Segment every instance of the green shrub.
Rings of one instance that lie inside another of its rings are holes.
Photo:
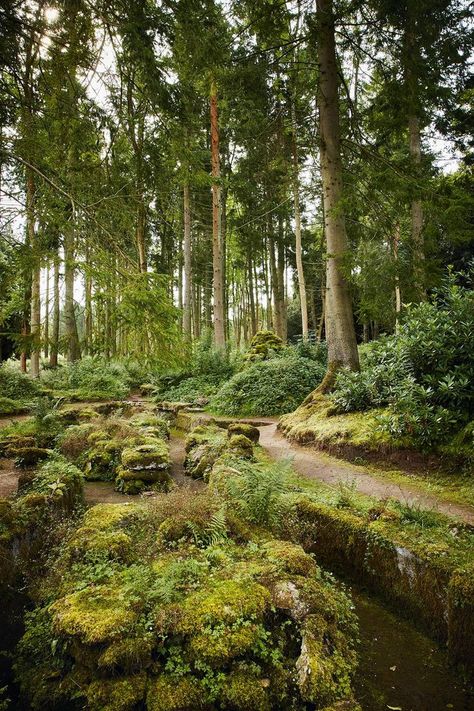
[[[290,352],[290,354],[255,363],[235,375],[225,383],[211,402],[212,407],[218,412],[225,414],[250,416],[255,415],[277,415],[294,410],[319,383],[325,374],[325,367],[316,361],[297,356]]]
[[[390,405],[390,413],[381,420],[381,427],[395,438],[423,447],[431,447],[445,441],[470,420],[474,412],[474,391],[472,387],[474,380],[474,291],[461,288],[450,282],[449,287],[438,294],[434,303],[423,303],[408,309],[399,333],[381,339],[361,348],[361,373],[343,371],[338,375],[333,399],[339,412],[346,412]]]
[[[121,398],[126,396],[130,389],[131,383],[126,367],[117,361],[109,361],[96,357],[87,357],[73,363],[61,366],[55,370],[47,370],[42,373],[42,382],[54,390],[66,394],[73,393],[76,398],[84,400],[95,399]]]
[[[23,373],[12,363],[5,363],[0,366],[0,390],[2,397],[11,399],[17,402],[22,403],[28,402],[41,395],[41,388],[39,383]]]
[[[206,337],[203,341],[197,343],[191,358],[185,370],[163,374],[155,378],[156,388],[155,392],[157,399],[176,402],[180,401],[193,402],[199,399],[212,397],[218,390],[221,384],[232,377],[237,368],[237,357],[224,349],[215,349],[210,338]]]

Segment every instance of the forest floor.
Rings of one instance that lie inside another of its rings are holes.
[[[439,478],[433,472],[417,475],[397,470],[388,471],[374,466],[369,467],[342,460],[311,447],[289,442],[277,429],[277,418],[241,418],[240,421],[254,423],[260,429],[260,443],[270,457],[275,460],[291,459],[295,472],[311,481],[319,481],[333,487],[347,486],[360,493],[380,499],[394,498],[407,505],[438,511],[474,526],[474,506],[461,503],[462,494],[451,488],[452,480],[440,483]],[[184,436],[174,429],[170,443],[170,455],[172,463],[172,476],[178,487],[187,486],[197,490],[204,486],[203,482],[189,479],[184,472],[183,463],[185,457]],[[115,492],[112,482],[85,482],[85,498],[88,505],[99,503],[117,503],[130,500],[129,496]],[[0,495],[8,496],[16,492],[20,472],[11,459],[0,459]],[[11,423],[28,419],[28,415],[0,418],[0,428]],[[221,418],[236,420],[240,418]],[[84,407],[90,403],[81,403]]]

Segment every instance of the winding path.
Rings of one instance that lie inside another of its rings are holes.
[[[373,475],[366,468],[336,458],[309,447],[305,447],[288,441],[277,429],[277,421],[268,418],[268,424],[259,427],[260,433],[260,444],[272,459],[292,458],[294,469],[300,474],[311,479],[318,480],[332,486],[337,486],[341,483],[350,484],[360,493],[380,498],[392,497],[404,503],[418,505],[423,508],[436,510],[466,523],[474,525],[474,508],[466,505],[451,503],[436,496],[427,494],[409,485],[398,485]]]

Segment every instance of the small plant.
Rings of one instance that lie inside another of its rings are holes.
[[[354,508],[355,504],[355,495],[357,491],[357,483],[355,479],[350,480],[352,481],[339,481],[337,489],[338,493],[336,501],[336,507],[343,509],[350,509]]]
[[[284,460],[268,465],[257,464],[239,460],[238,467],[241,476],[229,478],[228,487],[228,492],[232,501],[236,506],[240,514],[248,521],[255,524],[273,526],[280,522],[284,509],[281,496],[289,491],[289,477],[291,469],[291,460]]]

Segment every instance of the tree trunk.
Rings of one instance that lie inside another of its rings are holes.
[[[344,266],[349,250],[342,201],[343,194],[342,167],[340,151],[339,101],[338,94],[338,69],[336,60],[335,35],[332,0],[317,0],[318,27],[319,105],[320,129],[320,152],[327,255],[326,271],[327,275],[326,292],[326,338],[328,346],[328,370],[321,386],[321,391],[326,391],[332,387],[336,372],[341,366],[356,370],[360,369],[351,299],[346,278],[344,274]]]
[[[44,331],[44,356],[46,360],[49,356],[49,324],[50,290],[50,269],[49,258],[46,265],[46,281],[45,304]]]
[[[278,257],[277,266],[277,283],[278,307],[280,315],[279,319],[280,325],[280,331],[278,334],[284,343],[287,339],[287,313],[285,293],[285,277],[286,257],[284,239],[284,228],[283,217],[279,215],[278,222],[279,226],[278,233],[278,238],[277,253]]]
[[[59,257],[56,253],[54,260],[53,292],[53,310],[52,329],[51,346],[50,359],[49,363],[52,368],[56,368],[58,364],[59,334],[60,318],[60,305],[59,282]]]
[[[93,332],[92,299],[92,280],[90,270],[91,264],[90,251],[90,247],[87,245],[85,255],[86,264],[85,281],[85,312],[84,316],[85,340],[85,350],[88,355],[91,355],[93,350],[92,337]]]
[[[183,247],[184,257],[184,289],[183,312],[183,328],[185,339],[190,342],[192,333],[191,324],[192,279],[192,248],[190,198],[190,192],[189,183],[186,181],[183,188],[184,227],[184,243]]]
[[[395,227],[393,242],[393,256],[395,264],[395,331],[399,332],[399,321],[401,310],[401,295],[399,274],[398,255],[400,236],[400,226],[398,222]]]
[[[41,319],[40,288],[40,273],[41,275],[39,247],[36,237],[35,224],[35,185],[33,173],[30,169],[27,169],[26,180],[26,226],[29,243],[33,261],[31,273],[31,340],[30,373],[32,378],[38,378],[40,369],[40,341]]]
[[[81,355],[76,322],[74,304],[74,288],[75,258],[74,235],[70,227],[66,232],[64,238],[65,298],[64,309],[65,327],[65,331],[67,342],[67,359],[70,363],[80,359]]]
[[[299,171],[298,158],[297,135],[296,114],[294,104],[292,101],[291,111],[292,117],[293,158],[293,190],[294,204],[295,226],[295,251],[301,311],[302,331],[303,342],[308,340],[308,312],[306,288],[302,256],[301,223],[301,217],[299,195]]]
[[[214,306],[214,340],[216,348],[225,348],[224,284],[221,208],[220,164],[219,153],[219,136],[217,90],[214,80],[211,87],[210,107],[211,141],[212,186],[213,238],[213,284]]]
[[[424,279],[424,251],[423,228],[424,217],[422,200],[416,195],[417,190],[415,190],[415,196],[412,201],[411,206],[411,233],[413,260],[413,274],[415,287],[421,299],[426,298]],[[409,137],[409,145],[410,155],[418,177],[421,165],[421,138],[419,120],[414,114],[408,117]]]

